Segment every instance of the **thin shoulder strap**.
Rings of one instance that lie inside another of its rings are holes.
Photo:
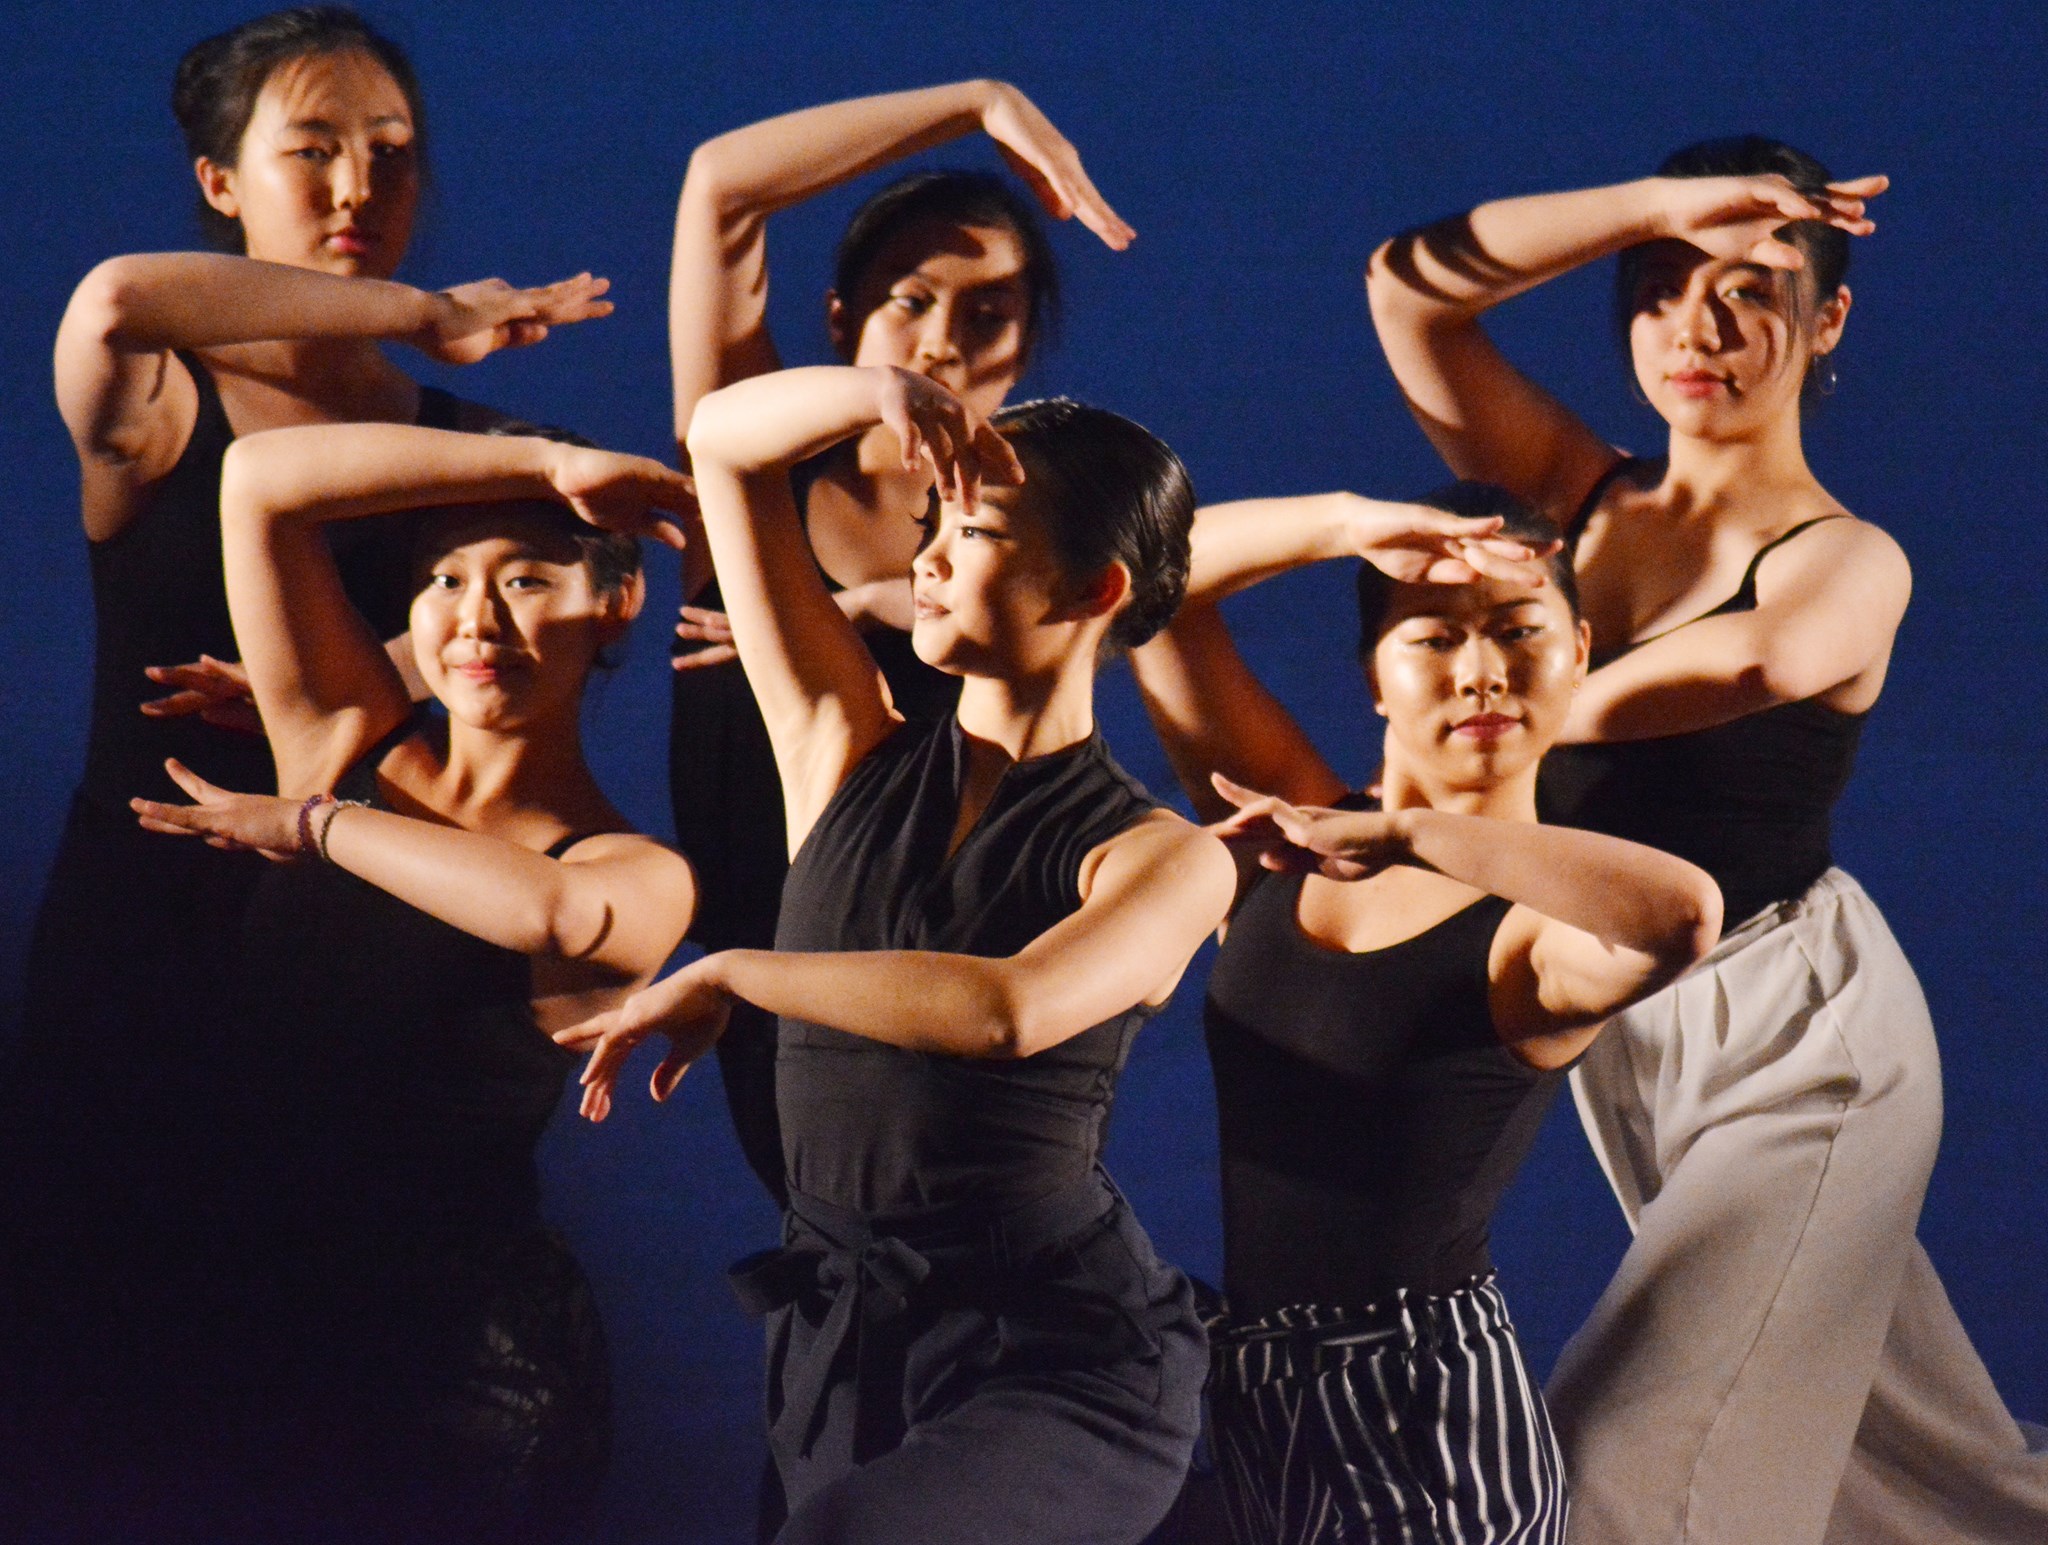
[[[551,859],[560,860],[573,848],[586,839],[605,834],[602,828],[570,832],[545,849],[545,856]]]
[[[1755,601],[1755,580],[1761,564],[1766,556],[1809,528],[1828,521],[1849,518],[1846,514],[1837,513],[1815,517],[1797,524],[1761,547],[1752,557],[1736,593],[1726,605],[1727,610],[1740,610],[1753,608]]]
[[[375,775],[387,756],[406,740],[423,729],[427,722],[427,704],[416,704],[408,715],[358,757],[334,782],[335,790],[349,797],[367,798],[375,792]]]
[[[198,440],[203,429],[211,428],[224,442],[233,438],[233,430],[229,423],[212,373],[196,352],[185,349],[173,350],[174,355],[185,367],[194,383],[197,394],[197,408],[192,440]]]
[[[1567,549],[1575,548],[1585,526],[1616,482],[1646,463],[1644,458],[1623,454],[1600,476],[1565,525],[1563,534]]]

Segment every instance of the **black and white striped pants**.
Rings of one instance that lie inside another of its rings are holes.
[[[1441,1297],[1400,1292],[1363,1310],[1291,1305],[1255,1322],[1226,1322],[1215,1331],[1211,1395],[1212,1444],[1237,1545],[1304,1545],[1308,1542],[1398,1542],[1402,1545],[1563,1545],[1568,1510],[1562,1461],[1540,1394],[1524,1365],[1504,1300],[1491,1275]]]

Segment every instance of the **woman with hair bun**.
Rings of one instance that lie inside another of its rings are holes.
[[[736,1000],[780,1016],[776,1089],[788,1190],[783,1245],[735,1268],[743,1300],[769,1317],[769,1445],[788,1510],[782,1542],[1137,1542],[1167,1512],[1197,1432],[1204,1343],[1186,1278],[1160,1261],[1100,1164],[1106,1118],[1132,1041],[1225,913],[1233,872],[1223,845],[1157,805],[1115,765],[1095,725],[1093,682],[1103,653],[1140,644],[1171,616],[1186,581],[1192,492],[1178,457],[1130,420],[1063,400],[1023,404],[986,421],[929,375],[883,366],[790,370],[739,382],[704,399],[688,431],[700,505],[740,657],[774,745],[794,851],[774,948],[715,951],[557,1040],[592,1050],[583,1110],[601,1120],[627,1053],[654,1033],[673,1043],[652,1080],[657,1099],[721,1036]],[[914,560],[914,644],[920,659],[962,680],[957,713],[935,722],[904,721],[813,562],[789,479],[792,466],[880,428],[904,470],[922,461],[940,496]]]
[[[1054,217],[1075,218],[1116,250],[1133,235],[1093,187],[1073,148],[1019,90],[996,81],[973,81],[821,105],[732,130],[693,152],[677,210],[670,318],[678,448],[700,399],[715,389],[781,366],[766,324],[768,218],[901,158],[978,131],[988,134]],[[845,364],[909,368],[939,381],[983,417],[997,410],[1055,328],[1059,294],[1056,260],[1029,202],[998,176],[939,170],[908,175],[882,188],[856,211],[841,240],[824,314],[833,350]],[[719,590],[701,550],[687,555],[670,740],[671,795],[679,841],[699,865],[705,901],[694,936],[709,949],[771,944],[782,877],[791,851],[768,736],[734,655]],[[899,711],[915,721],[938,721],[954,708],[958,682],[920,662],[911,648],[909,570],[932,485],[927,468],[901,463],[884,432],[847,441],[793,469],[803,530],[840,608],[859,625]],[[773,1021],[742,1003],[717,1050],[736,1131],[749,1164],[778,1201],[783,1193],[781,1148],[774,1121]]]
[[[1697,867],[1639,844],[1536,823],[1537,772],[1585,673],[1586,643],[1568,564],[1543,520],[1500,489],[1460,483],[1414,506],[1336,495],[1242,501],[1201,512],[1188,606],[1132,663],[1156,728],[1195,805],[1270,873],[1249,866],[1210,980],[1205,1015],[1221,1138],[1226,1307],[1212,1326],[1211,1437],[1232,1537],[1241,1545],[1409,1539],[1484,1545],[1563,1545],[1568,1479],[1488,1253],[1489,1225],[1569,1067],[1612,1013],[1669,983],[1714,943],[1721,907],[1712,880]],[[1215,602],[1248,584],[1314,561],[1359,556],[1360,661],[1385,732],[1380,800],[1354,796],[1236,651]]]
[[[1682,149],[1653,177],[1609,187],[1496,201],[1389,241],[1373,255],[1367,284],[1381,344],[1416,417],[1456,473],[1503,484],[1546,514],[1574,547],[1594,666],[1544,774],[1545,816],[1667,849],[1713,873],[1727,901],[1723,941],[1688,978],[1618,1015],[1573,1075],[1584,1122],[1636,1233],[1617,1275],[1562,1356],[1548,1389],[1573,1487],[1573,1540],[1580,1544],[2036,1541],[2048,1536],[2048,1458],[2030,1457],[1913,1234],[1941,1128],[1940,1068],[1926,1005],[1910,967],[1868,896],[1830,861],[1829,817],[1881,688],[1911,585],[1907,561],[1892,537],[1841,508],[1806,464],[1801,410],[1831,388],[1849,309],[1848,250],[1885,178],[1835,179],[1809,155],[1753,136]],[[1638,388],[1669,428],[1662,458],[1625,457],[1502,357],[1481,326],[1490,308],[1593,259],[1620,255],[1616,300]]]

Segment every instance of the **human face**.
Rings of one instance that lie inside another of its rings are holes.
[[[1048,532],[1018,488],[983,488],[977,506],[942,503],[913,562],[913,648],[923,661],[949,673],[1020,678],[1057,666],[1075,646],[1086,619],[1071,604],[1071,587],[1061,567]]]
[[[413,146],[415,127],[404,93],[385,67],[365,52],[306,55],[278,66],[265,81],[231,168],[202,159],[197,167],[203,191],[213,207],[241,222],[248,256],[348,276],[388,277],[396,270],[409,242],[419,192],[419,173]]]
[[[1632,361],[1641,390],[1674,430],[1704,438],[1741,438],[1791,412],[1795,417],[1808,361],[1837,343],[1848,303],[1845,289],[1817,308],[1801,288],[1810,284],[1803,274],[1730,258],[1716,258],[1681,240],[1653,242],[1642,254],[1629,331]]]
[[[1399,748],[1403,765],[1423,786],[1449,792],[1487,791],[1532,770],[1563,728],[1575,688],[1585,675],[1589,635],[1556,589],[1485,579],[1467,585],[1395,585],[1369,665],[1376,709],[1388,719],[1390,739]]]
[[[573,719],[586,677],[600,647],[621,632],[632,608],[624,597],[598,595],[577,544],[539,519],[521,518],[514,507],[498,506],[475,514],[456,514],[442,533],[411,609],[411,636],[422,678],[455,718],[478,728],[512,732],[566,713]]]
[[[935,220],[911,223],[881,248],[851,297],[832,299],[831,319],[843,352],[847,328],[859,326],[851,351],[852,363],[863,366],[889,365],[921,372],[944,385],[978,417],[988,417],[1000,407],[1023,370],[1031,300],[1024,277],[1025,252],[1014,232],[1000,226],[961,226]]]

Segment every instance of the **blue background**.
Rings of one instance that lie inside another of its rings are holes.
[[[587,267],[613,277],[617,315],[457,375],[401,361],[463,394],[647,453],[670,455],[663,313],[670,211],[690,147],[721,129],[820,100],[982,74],[1015,80],[1059,123],[1141,239],[1117,257],[1076,229],[1057,232],[1071,295],[1067,336],[1026,385],[1099,400],[1148,422],[1184,454],[1206,499],[1326,489],[1413,493],[1441,481],[1440,467],[1401,407],[1369,333],[1358,275],[1380,236],[1486,196],[1638,176],[1680,142],[1755,128],[1811,149],[1843,174],[1890,173],[1876,237],[1858,245],[1841,387],[1808,432],[1812,464],[1842,502],[1897,534],[1914,561],[1918,591],[1838,829],[1838,856],[1877,896],[1922,974],[1944,1042],[1949,1120],[1921,1231],[1987,1361],[2019,1414],[2048,1415],[2040,1266],[2048,1187],[2033,1140],[2047,937],[2041,900],[2044,635],[2038,426],[2045,390],[2038,268],[2048,235],[2040,198],[2048,27],[2038,6],[1553,6],[1506,0],[1461,6],[1137,7],[1045,0],[988,14],[910,4],[605,7],[433,3],[372,10],[413,53],[428,92],[436,182],[405,278],[435,286],[493,274],[534,283]],[[92,629],[71,454],[49,395],[48,346],[70,287],[102,256],[192,245],[191,184],[165,101],[183,47],[252,13],[240,3],[44,6],[0,58],[10,294],[0,314],[0,441],[11,507],[0,840],[0,1001],[18,995],[22,940],[82,750]],[[741,1166],[708,1067],[663,1111],[634,1098],[600,1131],[560,1121],[546,1145],[550,1208],[597,1280],[614,1345],[620,1428],[605,1539],[743,1539],[758,1459],[756,1337],[723,1288],[723,1265],[771,1237],[770,1210]],[[1111,1162],[1167,1255],[1202,1273],[1217,1267],[1213,1119],[1192,988],[1140,1042],[1118,1108]],[[1497,1250],[1533,1359],[1545,1369],[1624,1248],[1626,1231],[1567,1109],[1559,1110],[1502,1216]],[[1347,575],[1301,574],[1236,603],[1249,652],[1342,769],[1369,766],[1366,708],[1349,662]],[[1631,400],[1608,327],[1605,268],[1558,281],[1496,319],[1509,352],[1621,445],[1654,448],[1660,426]],[[625,810],[665,833],[666,632],[675,574],[657,559],[655,599],[626,665],[591,704],[591,761]],[[825,357],[821,299],[831,246],[860,188],[778,217],[771,231],[774,327],[790,361]],[[1119,755],[1156,789],[1170,782],[1120,670],[1105,684],[1104,720]],[[994,165],[986,144],[965,141],[932,160]]]

